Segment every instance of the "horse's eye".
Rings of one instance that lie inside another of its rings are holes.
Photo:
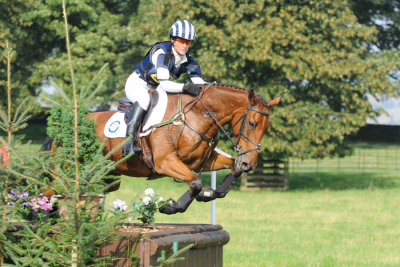
[[[255,128],[255,125],[257,125],[253,122],[249,121],[248,124],[251,129]]]

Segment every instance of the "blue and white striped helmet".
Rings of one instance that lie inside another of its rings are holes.
[[[176,21],[172,26],[170,32],[170,36],[173,37],[178,37],[183,39],[192,41],[195,40],[196,35],[194,27],[191,23],[186,20],[179,20],[181,21]]]

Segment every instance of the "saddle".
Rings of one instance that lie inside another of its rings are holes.
[[[127,98],[119,98],[118,100],[119,102],[119,106],[118,104],[117,110],[124,113],[125,115],[124,117],[125,123],[128,123],[129,117],[130,111],[131,113],[133,103]],[[157,88],[152,88],[148,91],[150,98],[149,110],[157,104],[158,100],[158,93],[155,89]],[[149,113],[147,112],[144,118],[142,124],[142,128],[144,123],[147,119]]]
[[[137,138],[137,145],[142,148],[143,152],[141,156],[146,165],[155,172],[154,168],[154,164],[153,160],[152,153],[150,146],[149,147],[147,136]],[[126,124],[128,124],[129,116],[132,109],[133,103],[127,98],[119,98],[119,104],[117,110],[124,113],[124,119]],[[148,111],[150,110],[157,104],[158,100],[158,93],[155,88],[151,88],[148,92],[150,97],[150,102]],[[145,121],[147,121],[150,112],[147,112],[142,122],[140,132],[142,132],[143,126]]]

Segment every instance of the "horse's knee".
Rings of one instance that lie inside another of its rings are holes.
[[[110,178],[105,178],[104,180],[107,185],[105,192],[106,193],[117,191],[120,187],[121,182],[120,179]]]
[[[191,195],[195,195],[199,193],[202,189],[202,183],[200,178],[198,178],[193,180],[189,183],[190,191]]]

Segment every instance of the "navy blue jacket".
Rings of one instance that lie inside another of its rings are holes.
[[[172,43],[169,41],[165,42],[160,42],[155,44],[148,52],[141,62],[134,67],[139,73],[141,78],[145,80],[148,84],[153,85],[157,85],[160,83],[156,78],[156,71],[155,66],[151,60],[153,53],[159,49],[161,49],[165,52],[165,56],[162,64],[169,70],[170,74],[170,80],[174,80],[179,78],[183,72],[188,72],[191,78],[194,77],[198,77],[202,78],[202,75],[200,66],[194,58],[187,53],[186,56],[188,61],[182,64],[175,68],[175,57],[172,51]]]

